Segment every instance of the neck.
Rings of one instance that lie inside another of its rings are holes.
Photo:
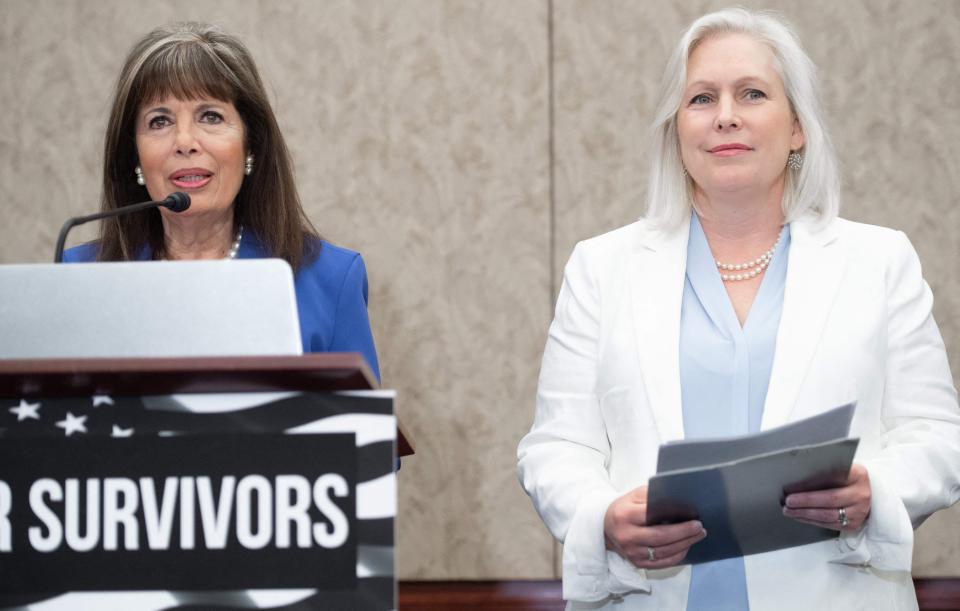
[[[767,192],[759,194],[737,193],[709,194],[697,188],[695,194],[700,221],[715,259],[726,261],[738,261],[751,259],[768,249],[776,241],[784,221],[781,204],[783,192],[782,182]]]
[[[168,215],[162,215],[164,234],[164,249],[166,258],[172,260],[221,259],[227,256],[235,238],[234,231],[233,214],[232,210],[215,218],[196,218]]]

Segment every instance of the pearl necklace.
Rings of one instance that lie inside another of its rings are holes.
[[[235,239],[225,259],[232,260],[237,258],[238,252],[241,244],[243,228],[241,223],[238,227],[238,231]]]
[[[716,262],[717,268],[721,270],[721,277],[723,281],[738,281],[751,279],[762,273],[768,266],[771,259],[780,241],[779,236],[773,246],[756,259],[744,263],[732,264],[724,263],[718,260]],[[741,273],[729,274],[722,273],[723,270],[730,271],[735,271]]]

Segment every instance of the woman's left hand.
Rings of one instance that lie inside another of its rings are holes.
[[[861,465],[855,464],[851,467],[845,486],[838,488],[798,493],[787,495],[784,510],[784,515],[802,522],[839,531],[855,531],[861,528],[869,517],[871,505],[871,487],[867,470]]]

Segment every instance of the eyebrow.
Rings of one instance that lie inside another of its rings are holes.
[[[172,114],[172,110],[168,108],[164,107],[153,107],[155,108],[150,108],[143,111],[143,116],[151,113],[159,113]]]
[[[143,111],[143,115],[147,115],[151,113],[156,113],[173,114],[172,110],[166,107],[161,106],[147,109]],[[223,103],[211,102],[199,104],[195,111],[202,111],[221,107]]]
[[[765,86],[769,86],[769,83],[764,79],[758,76],[748,76],[738,79],[734,84],[736,89],[746,84],[755,83],[759,83]],[[716,86],[714,82],[705,80],[698,80],[685,87],[685,90],[707,87],[708,88],[713,88]]]

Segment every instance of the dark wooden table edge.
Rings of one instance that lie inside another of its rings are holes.
[[[417,581],[413,580],[401,580],[398,585],[398,606],[401,611],[434,611],[452,609],[493,609],[509,611],[558,611],[564,609],[560,580]],[[960,610],[960,577],[954,578],[914,578],[919,608],[924,611]]]
[[[0,360],[0,396],[69,396],[73,394],[142,394],[143,390],[158,394],[171,394],[177,392],[242,392],[284,390],[358,390],[375,389],[379,386],[364,359],[356,353],[321,353],[317,354],[241,357],[125,358],[100,358]]]

